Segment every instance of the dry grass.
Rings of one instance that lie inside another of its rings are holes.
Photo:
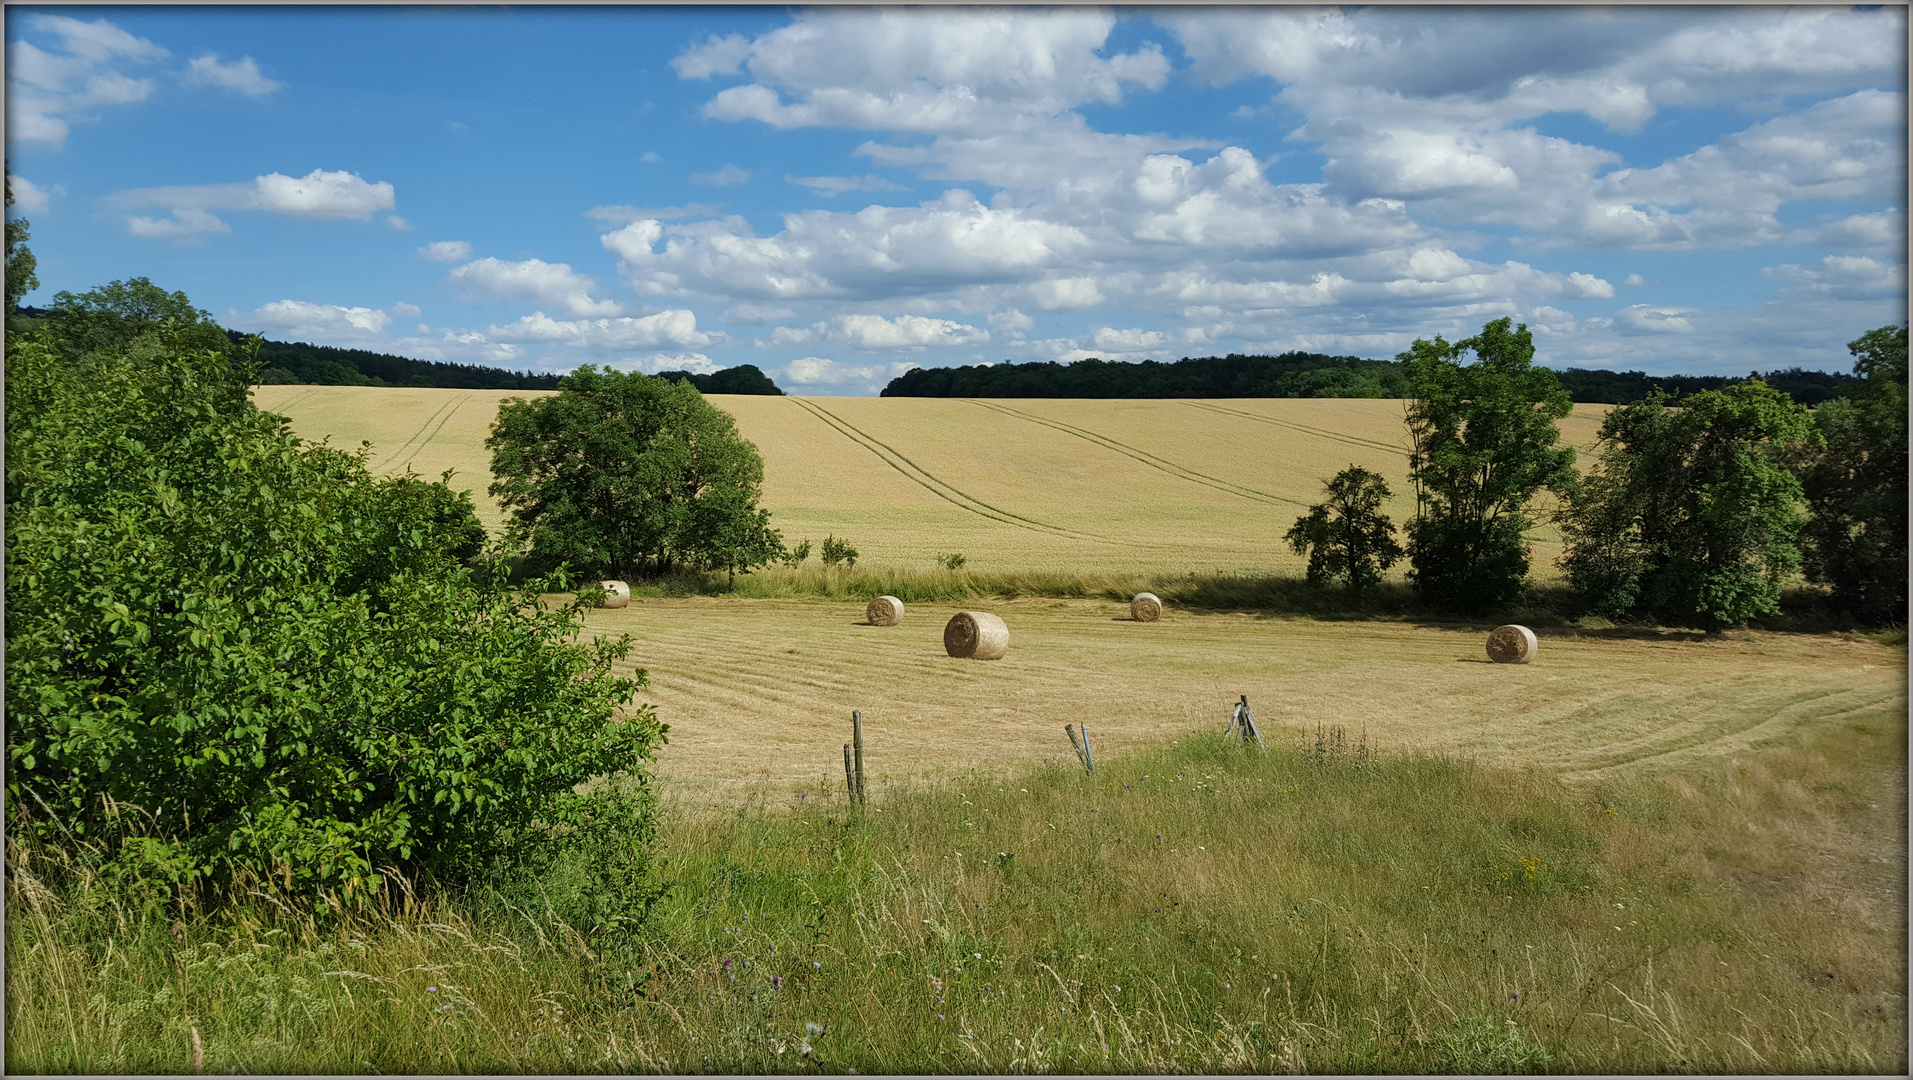
[[[1015,646],[1004,660],[981,665],[944,656],[940,630],[965,603],[916,602],[902,628],[879,630],[864,624],[862,603],[692,597],[635,600],[629,609],[588,614],[589,630],[635,635],[634,663],[651,671],[649,699],[672,730],[659,767],[669,789],[693,801],[733,803],[758,792],[780,797],[832,781],[852,708],[864,711],[868,768],[880,779],[1002,767],[1018,761],[1070,761],[1064,723],[1089,723],[1100,755],[1151,746],[1195,729],[1220,732],[1240,694],[1270,726],[1338,724],[1391,748],[1463,753],[1491,763],[1519,763],[1587,779],[1708,764],[1770,743],[1800,729],[1903,715],[1907,707],[1904,649],[1846,637],[1735,630],[1713,640],[1683,632],[1543,630],[1540,657],[1529,665],[1493,665],[1482,648],[1486,626],[1294,619],[1168,609],[1159,624],[1132,623],[1121,601],[1027,599],[992,602],[1015,630]]]
[[[795,398],[717,395],[710,400],[731,413],[766,458],[765,504],[788,539],[850,535],[869,565],[931,566],[940,552],[963,551],[977,571],[1163,572],[1270,569],[1299,573],[1304,564],[1278,538],[1305,507],[1319,500],[1321,481],[1353,463],[1386,476],[1397,495],[1388,511],[1401,523],[1412,511],[1401,401],[1260,399],[1099,401],[1027,399]],[[490,460],[482,445],[499,401],[513,392],[323,387],[260,387],[254,400],[291,418],[299,435],[350,445],[368,439],[378,448],[374,468],[435,475],[449,466],[473,489],[488,529],[503,519],[485,495]],[[1561,426],[1567,443],[1586,449],[1607,406],[1580,406]],[[1560,545],[1551,526],[1534,533],[1537,574],[1549,577]],[[985,459],[974,453],[977,444],[997,449]]]

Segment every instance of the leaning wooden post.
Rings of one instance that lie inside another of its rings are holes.
[[[1066,723],[1065,730],[1079,758],[1079,762],[1085,765],[1086,771],[1090,771],[1089,760],[1085,753],[1083,743],[1079,740],[1075,725]]]
[[[853,731],[855,794],[859,806],[866,802],[865,778],[863,756],[863,736],[860,710],[853,710]]]
[[[843,749],[847,788],[849,793],[849,798],[854,805],[857,801],[858,794],[853,763],[852,748],[851,744],[844,744]]]
[[[1084,757],[1088,771],[1093,774],[1094,770],[1093,752],[1091,748],[1086,725],[1080,725],[1079,729],[1082,740]]]

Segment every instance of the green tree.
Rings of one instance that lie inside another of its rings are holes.
[[[733,553],[754,551],[748,531],[717,529],[718,505],[740,516],[758,514],[763,465],[756,448],[738,434],[733,418],[708,403],[692,385],[585,365],[561,381],[557,395],[535,400],[511,399],[503,404],[486,445],[492,452],[493,494],[512,515],[509,537],[528,546],[533,566],[568,563],[585,572],[620,578],[663,572],[677,565],[737,565],[716,556],[712,537],[738,537]]]
[[[1908,327],[1886,326],[1871,331],[1848,344],[1863,384],[1843,397],[1823,403],[1813,414],[1824,445],[1800,456],[1796,466],[1811,513],[1804,535],[1804,568],[1808,580],[1832,586],[1834,601],[1857,618],[1877,624],[1906,622],[1908,603],[1908,449],[1907,427]]]
[[[1785,456],[1817,438],[1805,407],[1756,379],[1676,399],[1657,391],[1642,401],[1610,411],[1600,430],[1598,464],[1581,489],[1571,495],[1558,514],[1567,546],[1561,565],[1592,611],[1618,615],[1643,611],[1667,623],[1699,626],[1711,632],[1777,608],[1783,578],[1800,565],[1801,487],[1786,467]]]
[[[257,411],[224,354],[182,348],[137,359],[102,357],[82,372],[60,354],[58,337],[9,338],[6,374],[6,703],[10,836],[54,843],[73,834],[115,842],[113,807],[137,807],[151,818],[150,834],[106,849],[110,864],[133,876],[183,887],[246,867],[306,889],[365,895],[386,865],[451,882],[584,843],[619,854],[619,875],[643,866],[654,826],[643,769],[664,732],[648,707],[626,708],[643,680],[612,674],[629,641],[579,641],[580,611],[544,608],[533,590],[508,588],[501,567],[472,571],[455,557],[471,538],[470,498],[413,477],[378,479],[360,454],[300,442],[284,418]],[[579,785],[604,776],[625,778],[587,796]]]
[[[55,294],[49,313],[52,327],[63,342],[62,354],[75,359],[103,356],[138,358],[143,352],[175,352],[182,349],[233,353],[232,338],[204,311],[196,307],[182,291],[169,293],[143,276],[124,281],[114,281],[79,294],[63,290]],[[251,369],[236,367],[232,371],[250,381]]]
[[[1525,508],[1543,488],[1566,492],[1575,482],[1572,448],[1558,448],[1556,421],[1570,414],[1573,404],[1551,371],[1533,365],[1533,339],[1525,324],[1512,328],[1510,318],[1487,323],[1479,335],[1451,344],[1440,338],[1418,341],[1398,356],[1407,369],[1411,393],[1407,422],[1413,445],[1410,462],[1418,510],[1408,529],[1412,575],[1421,594],[1442,605],[1473,610],[1521,596],[1530,560],[1523,534],[1531,524]],[[1462,364],[1462,354],[1473,351],[1475,363]]]
[[[726,571],[728,587],[735,588],[735,575],[783,558],[786,553],[779,533],[771,527],[769,512],[755,506],[750,493],[736,488],[724,488],[709,492],[697,500],[690,521],[688,545],[701,568]]]
[[[1383,477],[1353,464],[1324,483],[1325,500],[1297,519],[1285,537],[1292,550],[1309,558],[1307,574],[1310,584],[1320,585],[1337,578],[1341,579],[1352,598],[1380,582],[1382,574],[1406,554],[1394,536],[1395,526],[1381,508],[1391,493]]]
[[[30,221],[13,218],[9,212],[5,222],[5,314],[11,316],[17,311],[19,300],[40,285],[37,275],[37,260],[26,244],[30,237]],[[5,173],[4,204],[9,209],[15,202],[11,192],[11,176],[9,168]]]

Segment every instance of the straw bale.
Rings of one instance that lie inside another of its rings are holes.
[[[956,614],[945,627],[944,638],[946,652],[953,657],[991,660],[1004,657],[1009,641],[1009,632],[1001,617],[988,613],[964,611]]]
[[[1489,635],[1486,646],[1489,657],[1496,663],[1509,663],[1526,664],[1533,660],[1539,647],[1536,635],[1527,627],[1509,623],[1497,628]]]
[[[1144,592],[1136,595],[1132,600],[1130,608],[1132,619],[1139,622],[1153,622],[1159,619],[1162,609],[1162,601],[1152,593]]]
[[[897,626],[904,615],[904,604],[895,596],[883,595],[871,601],[867,607],[866,612],[868,624],[875,626]]]
[[[630,588],[626,582],[619,580],[603,580],[598,583],[605,593],[601,606],[605,608],[622,608],[628,605],[630,598]]]

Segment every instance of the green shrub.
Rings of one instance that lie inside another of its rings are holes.
[[[960,569],[966,564],[967,558],[961,553],[938,554],[937,559],[938,564],[945,569],[953,571]]]
[[[825,566],[835,566],[841,563],[848,568],[854,567],[859,553],[847,540],[840,540],[831,535],[822,544],[821,557]]]
[[[78,370],[50,340],[8,340],[6,414],[7,788],[14,836],[51,841],[98,836],[119,806],[138,806],[151,818],[148,833],[107,853],[123,870],[170,889],[252,868],[304,890],[369,891],[387,865],[442,880],[472,879],[509,858],[542,859],[563,842],[619,845],[641,865],[652,827],[644,766],[664,732],[648,706],[619,715],[645,680],[611,675],[629,642],[580,643],[580,607],[547,609],[531,590],[507,590],[503,566],[463,566],[478,536],[468,497],[413,477],[375,479],[360,454],[299,442],[282,418],[252,408],[244,370],[219,354],[180,346],[132,361],[98,357]],[[593,776],[628,775],[591,796],[576,790]]]

